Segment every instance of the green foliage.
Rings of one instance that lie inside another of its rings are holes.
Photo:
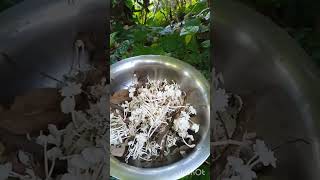
[[[209,57],[210,45],[210,40],[207,38],[203,38],[203,35],[209,35],[209,21],[210,13],[206,1],[200,0],[186,0],[186,4],[180,3],[181,4],[170,5],[171,0],[156,0],[150,1],[147,10],[144,6],[147,1],[139,0],[125,0],[125,6],[131,8],[132,15],[131,19],[135,24],[128,24],[127,22],[116,20],[111,20],[111,28],[113,33],[110,35],[111,63],[114,63],[128,57],[142,55],[164,55],[173,57],[189,63],[200,71],[206,78],[210,79],[210,61]],[[199,176],[195,173],[185,177],[181,180],[210,179],[209,172],[209,165],[203,164],[199,169],[205,172],[205,176]]]
[[[110,43],[111,47],[111,55],[112,63],[130,56],[144,55],[149,54],[164,55],[171,56],[176,58],[187,62],[202,71],[206,77],[210,77],[209,72],[209,53],[210,41],[206,40],[202,41],[197,37],[197,33],[199,28],[195,29],[189,28],[190,26],[186,28],[188,33],[180,33],[183,31],[174,31],[170,33],[163,35],[160,33],[166,28],[155,28],[136,25],[127,30],[124,29],[118,32],[111,33]]]
[[[113,32],[110,36],[111,56],[111,64],[125,58],[133,56],[150,54],[170,56],[184,61],[192,65],[202,72],[209,80],[210,77],[210,61],[209,56],[210,40],[204,39],[201,35],[209,33],[209,20],[210,12],[205,1],[193,1],[185,4],[175,5],[175,7],[171,7],[167,4],[163,4],[167,1],[149,1],[154,4],[148,6],[149,12],[147,16],[144,16],[142,2],[134,0],[129,3],[125,3],[138,9],[138,11],[134,13],[135,24],[130,26],[118,21],[112,21],[111,24]],[[170,12],[173,16],[170,20]],[[184,18],[179,17],[182,13]],[[156,9],[159,9],[154,13],[152,12]],[[147,20],[144,25],[143,20]],[[160,8],[159,2],[162,3]]]

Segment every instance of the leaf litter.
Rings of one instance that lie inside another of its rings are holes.
[[[53,88],[35,89],[21,96],[17,96],[9,109],[1,108],[0,115],[0,132],[1,136],[0,141],[1,148],[0,157],[0,180],[10,178],[14,178],[22,180],[67,180],[74,179],[81,180],[90,179],[94,180],[99,179],[108,179],[107,171],[102,170],[107,168],[109,160],[107,155],[108,151],[109,117],[108,104],[108,86],[105,73],[98,73],[94,66],[83,70],[75,70],[66,76],[64,83],[58,84],[58,88]],[[87,82],[92,79],[96,80],[93,82]]]
[[[211,175],[213,179],[222,180],[250,180],[257,179],[258,175],[256,171],[258,166],[268,167],[269,166],[276,168],[277,160],[272,150],[268,148],[264,141],[256,137],[256,132],[248,132],[248,125],[254,121],[255,115],[255,99],[252,95],[239,97],[241,96],[226,91],[222,86],[224,82],[222,74],[218,73],[213,81],[214,86],[213,119],[211,143],[212,164],[211,169],[212,173]]]

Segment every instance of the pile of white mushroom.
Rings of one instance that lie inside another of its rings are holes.
[[[267,148],[266,144],[261,140],[256,138],[256,132],[245,132],[241,141],[231,139],[232,136],[236,128],[236,116],[230,114],[227,110],[231,108],[229,104],[229,101],[232,96],[236,98],[239,105],[232,111],[238,113],[243,107],[243,103],[241,97],[231,93],[227,93],[225,89],[222,88],[222,84],[224,83],[223,77],[221,73],[215,75],[214,81],[213,108],[214,113],[213,122],[212,126],[213,130],[212,132],[213,142],[211,142],[211,151],[213,155],[213,164],[217,162],[214,162],[221,156],[217,151],[231,145],[238,147],[233,153],[227,157],[227,162],[224,170],[216,178],[219,180],[249,180],[256,179],[257,175],[254,169],[258,164],[265,166],[270,166],[276,167],[276,159],[273,152]],[[247,157],[244,159],[239,155],[241,150],[244,149],[248,150],[253,153],[251,153],[251,157]],[[223,118],[218,119],[218,114],[223,115]]]
[[[125,156],[126,163],[130,158],[147,161],[151,161],[159,157],[161,149],[163,151],[165,156],[169,154],[171,147],[176,146],[176,142],[181,141],[190,148],[195,147],[193,135],[189,134],[188,129],[196,133],[199,131],[199,125],[192,121],[191,117],[196,115],[197,112],[193,106],[185,102],[186,93],[181,90],[179,85],[172,81],[170,84],[167,80],[149,80],[144,85],[140,86],[135,74],[132,85],[128,88],[130,100],[119,105],[123,108],[123,111],[117,110],[111,110],[110,118],[111,122],[110,133],[110,139],[111,149],[122,147],[123,151],[117,156]],[[164,131],[166,128],[167,130],[161,140],[157,141],[155,137],[159,136],[159,131]],[[178,116],[172,116],[173,113],[178,113]],[[128,151],[124,152],[125,148]]]

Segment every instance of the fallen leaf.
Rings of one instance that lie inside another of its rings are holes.
[[[83,110],[88,109],[90,108],[89,103],[88,97],[84,94],[79,94],[81,95],[76,95],[75,98],[76,103],[75,108],[75,110]]]
[[[34,112],[30,114],[26,114],[22,112],[18,113],[13,111],[7,111],[0,113],[0,127],[14,134],[21,134],[19,135],[35,132],[39,132],[39,131],[47,128],[48,124],[54,124],[56,125],[64,123],[68,120],[68,116],[63,114],[62,112],[56,111],[51,111],[47,112],[43,111]]]
[[[148,82],[148,73],[145,71],[141,70],[137,70],[133,73],[136,74],[139,84],[139,86],[143,85]]]
[[[185,151],[190,150],[190,147],[186,146],[187,145],[183,145],[180,147],[179,148],[180,151]]]
[[[19,150],[21,150],[32,155],[33,155],[34,159],[37,160],[42,161],[43,159],[43,147],[40,145],[32,141],[29,141],[26,137],[25,135],[15,135],[3,129],[1,129],[0,132],[0,140],[3,144],[5,146],[6,150],[5,152],[15,152]]]
[[[248,122],[253,121],[254,121],[256,102],[257,102],[257,98],[256,94],[249,94],[245,95],[241,95],[243,102],[243,107],[239,113],[239,114],[236,121],[236,127],[233,134],[232,135],[231,139],[241,141],[247,129],[248,124]],[[218,177],[222,172],[227,163],[227,157],[231,155],[236,151],[238,147],[236,146],[228,145],[223,151],[223,152],[219,158],[214,162],[212,168],[211,166],[211,171],[213,179],[217,179]]]
[[[104,148],[89,147],[87,148],[85,148],[81,153],[84,159],[89,162],[93,164],[99,163],[99,162],[103,161],[106,152],[102,149]]]
[[[21,175],[25,174],[26,169],[26,165],[25,165],[21,162],[20,162],[18,158],[18,154],[17,153],[13,153],[11,159],[10,163],[11,161],[12,163],[12,171],[13,171],[19,174],[23,174]]]
[[[31,113],[37,111],[54,110],[58,110],[59,108],[59,104],[61,100],[61,98],[57,89],[53,88],[38,88],[32,90],[21,96],[16,96],[14,102],[11,107],[10,110],[16,112],[25,112],[23,113],[29,112]]]
[[[78,155],[74,155],[70,160],[70,165],[69,165],[71,168],[76,167],[74,168],[87,169],[89,168],[93,165],[87,161],[82,157],[84,156]]]
[[[163,126],[158,129],[160,129],[156,137],[157,141],[155,141],[159,144],[161,144],[162,141],[165,141],[165,139],[164,139],[169,131],[170,130],[170,126]],[[163,145],[164,147],[165,143],[163,143]]]
[[[129,91],[125,89],[121,89],[123,90],[120,90],[116,92],[111,96],[110,101],[113,104],[120,104],[126,101],[129,101],[130,99],[129,95]]]
[[[107,73],[106,71],[98,69],[99,70],[94,69],[92,70],[91,70],[86,73],[86,77],[83,83],[82,83],[84,87],[86,87],[91,86],[96,84],[100,84],[102,78],[105,77],[106,77]]]
[[[111,146],[111,154],[114,156],[118,157],[122,157],[124,155],[125,151],[125,146],[115,147],[116,146]]]

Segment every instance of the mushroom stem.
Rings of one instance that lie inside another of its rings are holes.
[[[48,180],[49,180],[53,172],[55,165],[56,159],[53,159],[52,165],[51,165],[49,173],[47,178],[45,179]]]
[[[47,142],[45,139],[44,146],[44,157],[45,171],[46,178],[48,178],[48,164],[47,149]]]

